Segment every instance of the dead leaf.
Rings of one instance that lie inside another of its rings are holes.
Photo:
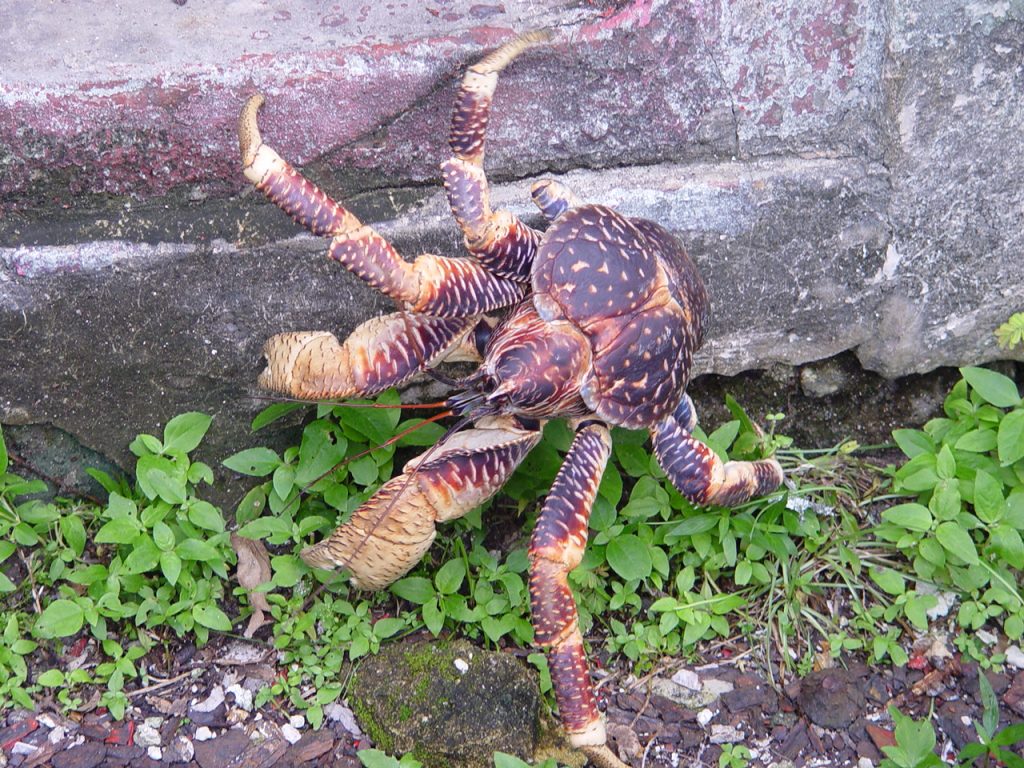
[[[269,556],[266,549],[261,541],[245,538],[232,533],[230,539],[231,546],[235,551],[238,559],[236,573],[240,586],[246,589],[253,612],[243,636],[251,638],[262,625],[269,622],[263,613],[271,611],[264,592],[254,590],[258,587],[271,581],[272,575]]]

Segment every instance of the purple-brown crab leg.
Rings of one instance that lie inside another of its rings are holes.
[[[589,677],[589,669],[578,624],[578,614],[567,576],[581,561],[587,544],[589,515],[611,450],[610,434],[606,424],[586,420],[579,425],[573,443],[545,501],[532,536],[529,550],[531,607],[536,643],[547,650],[549,667],[561,721],[573,746],[581,749],[599,766],[622,766],[606,747],[605,727]]]
[[[405,309],[426,314],[451,317],[474,315],[515,304],[524,294],[524,287],[518,282],[498,276],[474,260],[450,258],[424,253],[411,262],[406,262],[385,239],[301,175],[262,140],[257,123],[257,114],[264,101],[263,95],[253,95],[240,113],[238,130],[243,169],[246,177],[274,203],[314,234],[333,237],[329,255],[370,285],[396,300]]]
[[[524,282],[529,280],[532,262],[539,240],[538,233],[507,211],[491,211],[488,184],[483,168],[485,136],[493,97],[500,73],[515,57],[528,48],[551,39],[547,30],[537,30],[522,34],[503,45],[467,70],[457,97],[452,120],[449,144],[454,156],[441,165],[442,176],[452,211],[465,237],[466,248],[481,262],[497,275]]]
[[[673,414],[652,427],[650,431],[656,457],[675,487],[694,504],[702,505],[715,504],[725,506],[735,506],[757,496],[769,493],[779,487],[783,480],[783,470],[776,459],[724,462],[706,445],[690,434],[697,421],[690,397],[686,396]]]
[[[435,317],[410,313],[396,313],[368,320],[357,327],[342,343],[330,332],[291,332],[276,334],[265,343],[263,352],[268,365],[257,380],[261,387],[308,400],[339,399],[374,395],[392,386],[400,385],[417,373],[444,360],[473,358],[477,348],[472,332],[479,323],[490,323],[485,319]]]
[[[515,469],[540,439],[540,431],[523,429],[513,417],[489,417],[480,420],[475,428],[456,433],[447,440],[406,465],[402,474],[388,481],[325,540],[302,551],[301,556],[309,565],[328,569],[342,567],[350,571],[352,585],[363,589],[381,589],[395,581],[415,565],[430,546],[436,534],[435,524],[462,516],[491,497],[504,485]]]

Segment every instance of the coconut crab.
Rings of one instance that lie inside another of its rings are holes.
[[[622,766],[605,745],[605,727],[593,692],[568,573],[580,563],[587,540],[589,514],[611,449],[610,425],[649,430],[657,459],[676,488],[696,504],[734,505],[780,486],[783,471],[775,459],[724,462],[691,434],[697,419],[686,389],[693,353],[701,344],[708,311],[707,293],[695,266],[673,235],[653,222],[627,218],[607,207],[581,203],[563,184],[547,179],[532,186],[532,198],[550,225],[541,233],[506,211],[492,211],[483,166],[484,138],[499,72],[524,50],[549,38],[539,30],[510,40],[467,70],[456,99],[449,141],[453,156],[440,166],[448,200],[472,259],[424,254],[407,263],[385,239],[297,172],[261,139],[256,118],[264,98],[251,96],[239,118],[239,141],[245,176],[300,225],[331,240],[329,254],[365,282],[397,301],[400,311],[362,323],[342,342],[329,332],[293,332],[274,335],[263,347],[267,365],[258,382],[265,388],[307,400],[370,396],[453,358],[479,363],[445,405],[473,427],[452,433],[385,484],[327,539],[302,551],[310,566],[348,569],[355,587],[385,588],[415,565],[433,542],[436,523],[460,517],[495,494],[539,440],[545,420],[566,417],[575,429],[574,440],[541,510],[529,547],[531,609],[537,644],[546,649],[560,717],[571,741],[600,766]],[[487,314],[507,309],[501,320]]]

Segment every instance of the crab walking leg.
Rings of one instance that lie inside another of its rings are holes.
[[[507,211],[491,211],[488,186],[483,168],[484,146],[491,105],[499,74],[515,57],[528,48],[551,39],[547,30],[536,30],[521,35],[506,43],[468,69],[459,91],[453,113],[449,144],[454,156],[441,165],[442,176],[452,211],[464,235],[467,249],[495,274],[524,282],[529,280],[531,264],[539,241],[538,233]]]
[[[571,190],[563,184],[552,179],[544,179],[533,184],[531,188],[531,197],[545,218],[552,221],[567,210],[577,207],[581,204],[579,200]]]
[[[264,101],[263,95],[253,95],[244,107],[239,118],[239,144],[245,176],[273,202],[297,222],[315,234],[333,237],[329,255],[370,285],[396,300],[405,309],[427,314],[464,317],[515,304],[524,294],[524,287],[518,282],[497,276],[475,261],[422,254],[413,262],[406,262],[384,238],[302,176],[263,141],[257,123],[257,114]]]
[[[766,494],[778,488],[783,479],[783,470],[775,459],[753,461],[730,461],[723,463],[709,447],[695,438],[680,423],[677,417],[688,402],[688,397],[674,415],[663,420],[651,429],[654,450],[660,464],[675,487],[692,502],[699,505],[715,504],[725,506],[736,506],[755,496]],[[690,407],[689,425],[695,421]]]
[[[561,721],[574,747],[583,748],[598,765],[614,765],[618,763],[598,762],[607,750],[599,750],[606,742],[605,728],[591,684],[575,602],[568,581],[568,575],[582,560],[587,540],[589,515],[610,453],[611,441],[607,426],[600,422],[586,421],[579,426],[574,441],[546,499],[532,536],[529,550],[531,607],[537,644],[547,649],[549,666]]]
[[[310,566],[325,568],[345,567],[350,571],[352,584],[361,589],[382,589],[409,571],[428,549],[436,534],[435,524],[462,516],[494,495],[505,483],[519,464],[540,439],[540,431],[523,429],[512,417],[491,417],[480,420],[475,428],[456,433],[433,450],[406,464],[402,474],[388,481],[325,540],[302,551],[301,556]]]
[[[469,336],[481,319],[433,317],[409,313],[395,313],[363,322],[342,343],[330,332],[292,332],[277,334],[267,341],[262,350],[268,364],[257,380],[261,387],[307,400],[336,399],[374,395],[392,386],[400,385],[417,373],[458,353],[464,354],[463,348],[473,343]]]

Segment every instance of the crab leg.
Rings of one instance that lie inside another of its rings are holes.
[[[573,746],[583,749],[597,765],[621,766],[604,746],[606,741],[605,728],[589,678],[589,669],[578,624],[578,613],[568,581],[568,573],[581,563],[587,541],[589,515],[611,450],[611,438],[607,426],[600,422],[586,421],[578,426],[575,439],[545,501],[532,536],[529,550],[531,607],[537,644],[547,649],[549,666],[560,718]]]
[[[258,380],[260,387],[309,400],[336,399],[372,395],[403,383],[415,374],[444,360],[459,357],[463,359],[477,350],[472,331],[478,324],[488,322],[477,318],[445,318],[406,313],[395,313],[363,322],[342,343],[330,332],[292,332],[276,334],[265,343],[263,353],[268,363]]]
[[[311,566],[325,568],[345,567],[350,571],[352,585],[364,589],[381,589],[395,581],[415,565],[430,546],[436,534],[435,524],[462,516],[494,495],[505,483],[519,464],[540,439],[540,431],[523,429],[513,417],[493,417],[480,420],[476,428],[459,432],[424,455],[407,463],[402,474],[388,481],[325,540],[302,551],[301,556]]]
[[[297,222],[315,234],[333,237],[329,255],[371,286],[396,300],[405,309],[427,314],[462,318],[514,304],[524,295],[523,285],[496,275],[473,260],[448,258],[431,254],[422,254],[413,262],[406,262],[384,238],[306,179],[263,142],[257,124],[257,114],[264,101],[263,95],[253,95],[240,113],[238,130],[243,169],[247,178],[273,202]]]
[[[783,482],[783,470],[776,459],[753,461],[730,461],[723,463],[710,448],[689,433],[696,423],[696,417],[689,397],[685,395],[683,401],[673,414],[650,429],[655,453],[661,466],[674,486],[693,503],[700,505],[715,504],[725,506],[736,506],[753,497],[771,492]]]
[[[449,143],[454,156],[441,165],[442,176],[452,211],[465,237],[466,247],[480,262],[497,275],[525,282],[529,280],[531,264],[539,241],[538,233],[507,211],[491,211],[488,186],[483,168],[484,144],[492,100],[500,73],[515,57],[528,48],[550,39],[550,33],[544,30],[535,30],[521,35],[506,43],[467,70],[458,94],[453,115]]]

